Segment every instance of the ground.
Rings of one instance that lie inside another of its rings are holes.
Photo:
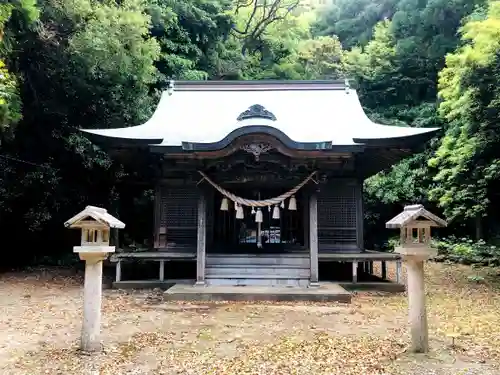
[[[402,294],[394,295],[361,293],[356,295],[351,304],[208,303],[164,303],[159,292],[125,292],[110,290],[104,291],[102,337],[105,351],[97,355],[85,355],[77,350],[81,321],[82,294],[81,279],[49,270],[3,275],[0,279],[0,374],[71,374],[75,375],[175,374],[209,375],[214,374],[262,375],[287,374],[343,375],[400,374],[487,375],[500,374],[500,295],[494,284],[499,281],[498,270],[476,269],[465,266],[430,263],[426,272],[429,306],[428,310],[432,352],[427,355],[411,355],[405,351],[408,346],[406,297]],[[456,338],[449,337],[456,332]]]

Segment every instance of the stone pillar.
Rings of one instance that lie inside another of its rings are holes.
[[[425,286],[424,277],[424,261],[435,255],[437,251],[427,248],[397,248],[396,251],[402,255],[402,259],[407,270],[407,289],[408,299],[409,319],[411,338],[411,351],[417,353],[423,353],[428,352],[429,348],[428,339],[428,328],[426,306]]]
[[[81,350],[88,352],[95,352],[101,350],[100,335],[101,311],[102,291],[102,277],[103,261],[107,255],[102,253],[80,253],[80,259],[85,261],[84,297],[83,321],[81,337]]]
[[[352,264],[352,281],[353,283],[357,283],[358,275],[357,277],[358,269],[358,263],[357,261],[353,261]]]
[[[115,278],[115,282],[120,282],[121,280],[121,260],[118,260],[116,264],[116,266],[115,273],[116,271]]]

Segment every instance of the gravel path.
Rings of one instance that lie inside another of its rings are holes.
[[[89,356],[78,353],[77,346],[80,329],[82,299],[81,278],[52,271],[2,275],[0,279],[0,374],[18,375],[57,374],[91,375],[160,374],[239,374],[369,375],[396,374],[487,375],[500,374],[500,296],[491,285],[473,283],[466,277],[477,272],[485,275],[486,270],[474,270],[468,267],[430,263],[427,272],[430,332],[432,352],[427,355],[412,356],[405,351],[408,345],[406,309],[406,297],[402,295],[357,294],[350,305],[341,304],[215,303],[163,303],[160,293],[150,292],[128,293],[110,290],[104,291],[102,337],[104,346],[104,353]],[[455,346],[451,347],[450,331],[459,333]]]

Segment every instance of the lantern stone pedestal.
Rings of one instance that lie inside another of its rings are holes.
[[[109,254],[115,252],[115,246],[109,246],[110,234],[110,228],[123,229],[126,225],[106,212],[105,209],[93,206],[87,206],[84,210],[63,224],[69,228],[76,228],[81,230],[81,246],[74,246],[74,252],[79,254],[80,259],[85,261],[84,294],[83,323],[81,337],[81,350],[88,352],[101,351],[100,334],[102,291],[102,284],[103,262]]]
[[[429,248],[409,248],[397,247],[394,252],[401,254],[405,266],[407,271],[407,289],[408,299],[409,319],[411,339],[411,351],[417,353],[424,353],[429,350],[428,339],[428,329],[426,305],[426,299],[424,275],[424,262],[429,259],[437,255],[437,251]]]
[[[84,292],[83,322],[81,336],[81,350],[88,352],[95,352],[101,350],[100,335],[101,315],[102,293],[102,282],[103,260],[105,260],[110,252],[115,252],[113,247],[112,251],[100,252],[79,252],[80,259],[85,261]]]

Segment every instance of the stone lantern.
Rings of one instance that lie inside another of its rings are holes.
[[[424,261],[437,255],[437,250],[430,248],[431,234],[431,227],[443,227],[447,226],[447,222],[428,211],[421,205],[411,205],[405,207],[404,211],[386,223],[387,228],[400,228],[400,246],[395,249],[395,252],[400,254],[407,270],[408,283],[407,287],[409,310],[409,320],[411,329],[412,347],[412,351],[421,353],[428,351],[428,332],[426,308],[424,277]]]
[[[84,210],[64,223],[65,227],[72,228],[76,228],[81,230],[81,241],[80,246],[74,246],[74,252],[79,254],[80,259],[85,261],[84,300],[84,307],[83,322],[81,340],[81,349],[84,351],[97,351],[101,349],[100,338],[101,305],[102,293],[102,278],[103,260],[111,253],[115,251],[115,246],[109,246],[110,232],[111,228],[123,229],[126,225],[108,213],[105,209],[88,205]]]

